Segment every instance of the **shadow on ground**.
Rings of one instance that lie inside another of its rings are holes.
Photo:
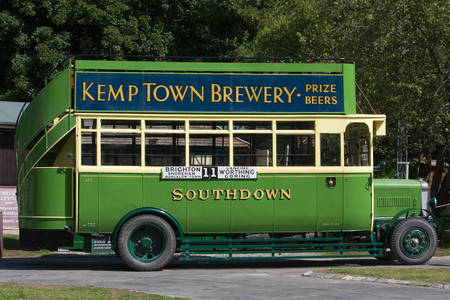
[[[270,260],[264,261],[247,260],[233,261],[181,261],[177,255],[165,269],[173,270],[180,269],[242,269],[267,268],[271,269],[276,268],[303,268],[307,269],[316,268],[343,267],[359,267],[402,266],[396,262],[384,261],[379,261],[373,258],[361,259],[331,259],[327,258],[321,259]],[[98,255],[88,254],[57,253],[35,258],[6,258],[0,259],[0,270],[60,270],[74,270],[127,271],[128,269],[119,257],[112,255]]]

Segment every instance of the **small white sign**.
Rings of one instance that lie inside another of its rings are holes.
[[[202,179],[202,167],[198,166],[185,167],[181,166],[167,166],[162,168],[162,179]]]
[[[18,222],[18,209],[16,197],[16,186],[0,186],[0,209],[3,213],[3,229],[19,229]]]
[[[237,166],[235,167],[217,167],[217,178],[220,179],[257,179],[257,167]]]

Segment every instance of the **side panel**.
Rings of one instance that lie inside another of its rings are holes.
[[[99,179],[97,174],[79,174],[79,232],[98,232],[99,212]]]
[[[345,175],[344,184],[344,219],[343,230],[370,230],[371,226],[371,210],[372,204],[371,181],[371,174],[349,174]]]
[[[302,232],[354,230],[370,230],[371,209],[370,174],[349,175],[339,174],[260,174],[257,180],[162,180],[159,174],[97,174],[80,174],[79,208],[81,232],[96,232],[107,233],[112,232],[118,221],[129,212],[142,207],[151,207],[163,210],[172,215],[180,224],[185,233],[213,233]],[[335,185],[329,186],[328,182],[330,178],[335,180]]]
[[[187,181],[183,181],[173,180],[175,181],[165,180],[166,181],[160,179],[160,174],[145,174],[143,177],[143,207],[150,207],[159,208],[169,213],[177,220],[184,230],[186,227],[186,216],[187,202],[184,200],[177,201],[174,193],[175,189],[182,189],[184,192],[187,188]]]
[[[187,202],[187,232],[192,233],[214,233],[212,232],[225,233],[230,232],[230,220],[231,200],[226,200],[225,190],[230,188],[230,185],[228,181],[189,181],[187,184],[188,190],[184,191],[186,196],[182,201]],[[198,193],[201,190],[205,192],[202,196],[206,197],[206,191],[209,190],[209,194],[206,200],[200,200]],[[198,194],[192,200],[188,200],[194,193],[189,191],[194,191]],[[212,190],[219,190],[223,192],[215,192]]]
[[[316,178],[317,182],[317,231],[321,232],[332,231],[341,231],[343,228],[343,206],[344,184],[344,179],[342,174],[328,174],[330,175],[320,176]],[[334,180],[334,184],[328,185],[329,180]]]
[[[316,176],[306,175],[285,174],[275,176],[273,185],[279,189],[290,190],[290,199],[286,199],[286,198],[275,201],[274,221],[275,221],[274,229],[278,232],[291,232],[308,231],[312,232],[316,231],[316,223],[317,213],[316,209],[317,201],[317,197]]]
[[[73,168],[68,168],[45,167],[47,168],[33,168],[22,186],[19,202],[19,220],[20,228],[43,229],[64,229],[64,226],[73,224]]]
[[[278,201],[279,193],[274,187],[274,177],[267,175],[260,175],[257,180],[241,181],[228,181],[228,188],[231,189],[236,190],[238,195],[237,200],[231,199],[231,229],[232,232],[272,232],[274,229],[273,224],[275,203]],[[247,194],[243,191],[248,189],[250,196],[248,200],[245,195],[239,196],[241,194]],[[272,193],[267,193],[267,190],[272,190]],[[256,199],[263,195],[260,200]],[[257,191],[258,189],[262,192]]]
[[[374,213],[375,217],[392,217],[404,209],[409,208],[414,208],[421,209],[421,185],[420,181],[416,180],[386,179],[376,179],[374,182]]]
[[[143,206],[142,192],[143,188],[142,182],[144,178],[139,174],[133,175],[111,174],[99,174],[99,216],[98,229],[100,233],[109,233],[113,231],[115,226],[124,215],[131,211]]]

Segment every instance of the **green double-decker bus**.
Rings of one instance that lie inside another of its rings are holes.
[[[429,190],[426,183],[414,180],[374,179],[373,137],[385,134],[385,115],[356,115],[354,63],[251,63],[81,60],[72,58],[55,78],[47,84],[21,115],[16,132],[20,237],[23,246],[62,247],[93,252],[114,252],[131,268],[137,270],[157,270],[163,268],[177,252],[181,260],[296,259],[316,257],[374,257],[382,259],[396,259],[409,265],[427,262],[435,252],[437,240],[429,205]]]

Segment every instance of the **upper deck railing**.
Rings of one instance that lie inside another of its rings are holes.
[[[68,66],[62,71],[40,91],[37,95],[24,111],[18,122],[16,132],[15,141],[17,160],[19,164],[23,161],[27,149],[31,148],[31,144],[36,138],[44,135],[47,128],[51,127],[54,119],[60,116],[65,112],[71,109],[71,71]]]

